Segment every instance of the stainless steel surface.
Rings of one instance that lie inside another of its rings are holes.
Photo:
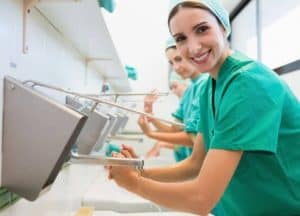
[[[132,141],[136,141],[141,143],[143,142],[143,138],[133,137],[122,135],[118,135],[114,136],[109,136],[108,139],[111,140],[117,140]]]
[[[4,77],[4,97],[3,120],[3,138],[2,161],[2,186],[15,193],[29,200],[35,200],[43,189],[52,184],[61,168],[66,158],[68,157],[70,150],[86,120],[85,116],[54,101],[26,86],[14,79],[9,77]]]
[[[131,92],[115,92],[117,93],[112,93],[96,94],[85,94],[88,96],[100,97],[107,96],[118,96],[116,97],[123,96],[141,96],[152,95],[152,93],[147,93],[139,92],[141,93],[135,92],[137,93]],[[158,96],[167,96],[171,93],[167,92],[159,92],[155,94]]]
[[[32,85],[32,87],[37,86],[44,87],[50,89],[51,89],[69,94],[84,98],[100,103],[106,104],[111,106],[119,108],[127,111],[145,116],[151,118],[155,119],[171,124],[176,125],[180,127],[184,127],[184,125],[180,123],[163,119],[158,117],[156,117],[148,113],[143,112],[139,111],[129,108],[125,107],[115,103],[105,100],[100,99],[95,97],[88,96],[84,94],[79,93],[66,90],[62,88],[46,84],[32,80],[28,80],[24,82],[24,84],[28,84],[31,83]]]
[[[106,115],[94,110],[94,111],[89,114],[86,123],[81,131],[76,143],[78,148],[78,152],[81,154],[88,154],[92,152],[93,148],[95,145],[100,136],[103,134],[103,130],[106,128],[109,123],[109,117]]]
[[[77,100],[79,98],[69,97],[71,96],[66,96],[66,103],[71,107],[88,115],[88,119],[82,131],[81,131],[77,141],[78,152],[81,154],[90,154],[95,146],[98,146],[98,150],[101,148],[104,142],[102,144],[99,144],[98,140],[102,140],[105,141],[106,138],[110,129],[111,125],[114,122],[111,122],[111,117],[108,115],[102,113],[98,110],[95,110],[95,108],[97,104],[95,103],[93,107],[90,109],[86,107]],[[94,111],[91,112],[91,110],[94,110]]]
[[[67,96],[66,95],[65,102],[65,103],[73,108],[76,108],[74,109],[78,110],[82,109],[83,105],[84,104],[82,104],[78,101],[73,98],[75,97]]]
[[[117,120],[117,116],[113,114],[109,113],[106,114],[109,116],[109,122],[107,126],[103,131],[99,137],[97,141],[95,147],[94,145],[94,150],[97,151],[101,150],[101,149],[105,143],[109,134],[111,133],[111,131],[115,124]]]
[[[113,136],[117,134],[120,130],[122,125],[123,117],[124,116],[118,115],[117,114],[117,118],[113,128],[111,130],[110,134]]]
[[[129,119],[130,118],[126,115],[122,117],[122,121],[120,126],[120,130],[122,130],[119,132],[123,132],[125,128],[127,123],[128,123]]]
[[[74,163],[81,163],[96,164],[114,166],[129,166],[134,167],[139,169],[143,169],[144,164],[144,160],[139,158],[135,159],[122,158],[106,157],[94,156],[86,155],[82,155],[72,152],[71,155],[71,162]]]

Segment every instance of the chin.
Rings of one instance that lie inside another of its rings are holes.
[[[206,65],[201,66],[197,65],[195,65],[199,72],[204,73],[206,73],[212,70],[212,69],[211,65],[206,64]]]

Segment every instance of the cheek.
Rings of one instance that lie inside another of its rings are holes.
[[[181,45],[177,47],[177,49],[182,57],[185,58],[187,57],[187,50],[186,46],[182,45]]]
[[[215,49],[219,51],[224,49],[225,43],[225,42],[223,37],[224,36],[219,34],[214,41],[211,41],[211,45],[212,43],[213,45],[215,48]]]

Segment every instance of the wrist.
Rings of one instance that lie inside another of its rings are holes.
[[[150,138],[154,138],[154,132],[152,131],[147,131],[146,135]]]
[[[143,177],[142,174],[143,176],[143,170],[137,170],[136,174],[134,178],[134,184],[135,186],[132,191],[133,192],[136,194],[140,194],[141,190],[141,181]]]

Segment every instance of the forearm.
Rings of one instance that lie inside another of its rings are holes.
[[[193,149],[191,156],[182,161],[167,167],[161,167],[146,169],[144,170],[143,175],[145,177],[160,181],[169,182],[183,181],[189,179],[193,178],[198,175],[199,172],[205,157],[206,153],[204,148],[203,139],[201,135],[199,135],[195,141]]]
[[[162,167],[158,167],[145,169],[142,173],[142,177],[150,178],[154,180],[165,182],[173,182],[184,181],[190,179],[195,178],[199,172],[201,165],[202,164],[193,163],[193,159],[190,157],[186,159],[173,165]]]
[[[174,149],[175,147],[175,145],[171,143],[161,141],[159,144],[161,148],[162,147],[170,149]]]
[[[161,132],[175,132],[172,126],[164,123],[156,119],[152,119],[152,121],[151,122],[156,129]]]
[[[185,131],[172,133],[160,132],[153,131],[148,134],[147,134],[150,138],[158,140],[175,144],[183,145],[191,147],[193,147],[193,141],[189,135],[185,132],[183,132]]]
[[[211,207],[206,205],[205,199],[208,199],[202,194],[198,192],[198,184],[197,179],[192,180],[180,183],[169,183],[159,182],[149,179],[140,176],[137,180],[137,186],[134,192],[143,197],[165,207],[179,211],[190,212],[199,215],[207,215],[211,211]]]
[[[243,154],[243,152],[239,151],[216,150],[214,149],[209,151],[206,155],[202,165],[198,177],[192,180],[180,183],[164,183],[145,178],[141,176],[136,178],[136,183],[137,187],[133,189],[133,191],[143,197],[166,207],[182,211],[187,211],[202,215],[208,214],[220,199],[224,193],[233,176]]]

